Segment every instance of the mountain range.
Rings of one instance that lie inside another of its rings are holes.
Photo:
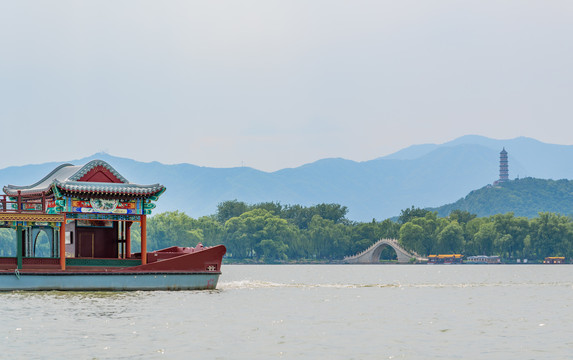
[[[336,203],[349,207],[348,219],[359,221],[370,221],[374,218],[380,220],[396,216],[403,209],[413,206],[423,208],[434,208],[457,201],[472,191],[493,183],[499,177],[499,152],[505,147],[509,156],[510,178],[531,177],[547,179],[573,179],[573,167],[567,165],[573,163],[573,146],[549,144],[530,138],[522,137],[506,140],[498,140],[476,135],[467,135],[442,144],[413,145],[390,155],[367,161],[359,162],[338,158],[324,159],[298,167],[266,172],[247,167],[223,168],[201,167],[189,164],[168,165],[157,162],[141,162],[104,153],[97,153],[86,158],[41,164],[8,167],[0,170],[0,184],[29,185],[39,180],[61,163],[84,164],[93,159],[100,159],[106,161],[131,182],[146,184],[161,183],[168,188],[157,204],[156,212],[179,210],[195,218],[216,213],[217,203],[235,199],[251,204],[274,201],[286,205],[298,204],[308,206],[323,203]]]

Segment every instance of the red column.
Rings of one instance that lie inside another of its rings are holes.
[[[141,215],[141,224],[140,222],[141,228],[141,257],[142,265],[145,265],[147,262],[147,244],[146,219],[146,215]]]
[[[61,270],[65,270],[66,268],[65,246],[65,231],[66,217],[64,213],[64,218],[60,226],[60,262]]]

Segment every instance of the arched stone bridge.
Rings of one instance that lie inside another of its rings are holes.
[[[362,252],[352,256],[348,256],[344,258],[343,262],[348,263],[368,264],[375,263],[379,263],[382,250],[387,246],[391,247],[397,254],[398,263],[410,263],[412,258],[419,262],[426,261],[428,260],[423,258],[414,252],[408,252],[398,244],[398,241],[394,239],[381,239]]]

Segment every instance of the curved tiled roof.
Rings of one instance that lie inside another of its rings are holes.
[[[114,169],[111,165],[101,160],[93,160],[82,166],[78,166],[70,164],[64,164],[60,165],[39,181],[31,185],[23,186],[8,185],[3,188],[4,193],[10,196],[17,196],[19,191],[22,196],[32,196],[51,193],[53,191],[52,187],[57,187],[60,191],[75,193],[86,193],[116,196],[145,197],[159,195],[165,191],[165,187],[159,184],[147,185],[140,185],[131,183]],[[116,177],[121,183],[116,183],[98,182],[78,181],[96,167],[103,167]]]
[[[76,173],[82,166],[77,166],[67,163],[57,167],[39,181],[31,185],[25,186],[8,185],[3,187],[4,193],[11,196],[16,196],[19,190],[22,195],[35,195],[47,192],[49,191],[53,182],[58,179],[64,180]]]
[[[105,195],[124,195],[140,197],[144,197],[151,196],[163,191],[165,187],[159,184],[148,185],[144,185],[117,183],[86,182],[76,181],[67,181],[63,182],[56,180],[53,185],[64,192],[83,193],[95,193]]]

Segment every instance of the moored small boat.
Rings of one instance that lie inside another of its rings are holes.
[[[463,259],[463,255],[459,254],[438,254],[436,255],[428,255],[428,264],[461,264]]]
[[[566,260],[565,257],[559,256],[553,256],[549,257],[546,257],[543,262],[545,264],[562,264],[566,263],[565,260]]]
[[[500,256],[475,255],[476,256],[468,256],[465,262],[465,263],[470,264],[501,264],[501,260]]]

